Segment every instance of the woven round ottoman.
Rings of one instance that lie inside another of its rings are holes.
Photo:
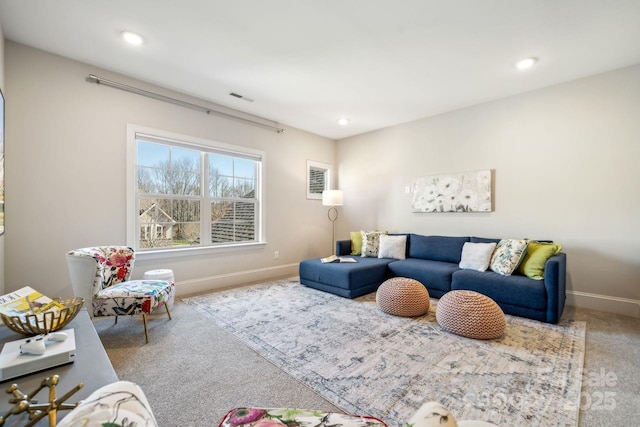
[[[470,338],[487,340],[500,337],[504,333],[506,326],[505,315],[497,303],[490,298],[474,291],[458,290],[453,290],[442,296],[437,305],[436,312],[436,320],[442,328],[455,334]]]
[[[387,280],[381,284],[376,293],[376,301],[379,308],[386,313],[398,316],[409,317],[415,317],[423,315],[428,312],[430,304],[429,294],[424,285],[418,281],[410,278],[396,277]]]

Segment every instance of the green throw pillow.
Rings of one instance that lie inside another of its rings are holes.
[[[561,251],[562,247],[560,243],[545,243],[533,241],[530,241],[525,255],[523,260],[517,270],[522,274],[527,276],[533,279],[540,280],[544,279],[544,269],[547,260]]]
[[[350,232],[351,246],[351,255],[361,255],[362,251],[362,235],[360,231],[356,231],[358,232]]]

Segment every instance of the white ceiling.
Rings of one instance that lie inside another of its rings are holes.
[[[338,139],[591,75],[640,63],[640,0],[163,0],[0,0],[0,20],[5,38],[137,78],[334,139]],[[147,41],[140,47],[127,46],[119,36],[124,29],[140,33]],[[513,65],[519,58],[538,56],[539,64],[526,72],[516,70]],[[231,91],[256,100],[251,103],[228,96]],[[351,123],[343,128],[336,123],[339,117],[347,117]]]

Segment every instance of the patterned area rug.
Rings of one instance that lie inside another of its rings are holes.
[[[188,298],[183,301],[233,334],[258,353],[348,413],[365,414],[383,419],[391,426],[402,426],[424,402],[434,400],[448,407],[458,420],[467,419],[485,420],[504,427],[521,426],[577,426],[585,342],[585,322],[564,322],[557,326],[507,315],[506,333],[497,340],[479,341],[450,334],[440,328],[435,319],[436,300],[432,299],[429,313],[419,318],[400,318],[381,312],[376,306],[374,294],[351,300],[305,287],[294,278]]]

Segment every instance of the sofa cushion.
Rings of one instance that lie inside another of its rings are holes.
[[[497,244],[502,239],[490,238],[476,237],[472,236],[471,238],[470,236],[470,242],[475,243],[495,243]]]
[[[439,261],[410,258],[406,258],[408,259],[391,262],[388,267],[394,276],[403,277],[408,277],[420,281],[428,290],[431,296],[438,297],[451,289],[451,280],[453,272],[460,270],[457,264]]]
[[[496,243],[476,243],[466,242],[463,247],[461,259],[459,267],[463,269],[470,269],[478,271],[486,271],[488,268],[494,251],[496,247]]]
[[[357,258],[356,263],[323,263],[318,259],[313,259],[302,261],[299,266],[300,281],[303,285],[307,281],[320,283],[343,289],[355,289],[374,284],[379,285],[388,278],[388,274],[387,265],[395,260],[387,258]]]
[[[462,248],[465,242],[469,241],[468,237],[427,236],[415,234],[410,234],[409,257],[430,260],[448,262],[458,264],[461,259]]]
[[[509,276],[501,275],[491,271],[481,272],[470,270],[459,270],[453,273],[451,288],[453,290],[472,290],[488,296],[498,303],[503,303],[540,310],[546,309],[547,301],[546,289],[543,281],[534,280],[524,276],[515,275]]]

